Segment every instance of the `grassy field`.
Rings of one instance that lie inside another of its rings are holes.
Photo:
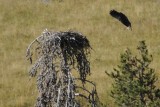
[[[109,73],[119,62],[120,53],[124,52],[127,47],[131,49],[136,53],[136,47],[140,40],[145,40],[150,52],[153,56],[154,60],[151,67],[155,68],[157,75],[160,77],[160,32],[160,12],[159,8],[160,0],[92,0],[63,0],[63,2],[58,2],[58,0],[52,0],[47,4],[41,1],[44,0],[0,0],[0,67],[0,107],[33,107],[36,99],[37,94],[36,85],[36,78],[29,79],[28,72],[30,65],[27,61],[25,56],[26,54],[26,49],[30,42],[42,33],[42,31],[46,28],[53,31],[66,31],[70,29],[76,31],[83,33],[90,41],[91,46],[93,47],[94,51],[91,52],[91,56],[90,60],[91,64],[91,69],[92,75],[88,78],[93,81],[97,84],[97,90],[101,101],[106,104],[110,107],[115,107],[114,100],[108,95],[111,89],[111,85],[112,81],[105,73],[106,69]],[[108,14],[111,9],[116,9],[117,11],[121,11],[126,14],[131,21],[132,25],[132,31],[127,30],[121,23],[114,19]],[[158,81],[156,86],[160,86]]]

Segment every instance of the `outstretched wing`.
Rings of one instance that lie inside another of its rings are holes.
[[[127,17],[127,15],[126,17],[123,13],[115,11],[116,10],[111,10],[110,13],[111,16],[117,19],[126,26],[130,28],[131,28],[131,24]]]
[[[119,20],[121,20],[121,17],[120,13],[114,10],[111,10],[110,13],[111,16]]]
[[[131,28],[131,24],[128,18],[127,17],[127,16],[120,12],[121,20],[122,23],[128,27],[130,26]]]

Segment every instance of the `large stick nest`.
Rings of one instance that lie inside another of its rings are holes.
[[[33,50],[31,50],[32,45],[36,42],[37,42],[36,48],[38,55],[38,59],[33,66],[30,72],[31,76],[35,76],[38,68],[43,67],[44,70],[44,63],[46,64],[57,63],[54,61],[58,59],[61,60],[61,68],[62,70],[65,65],[74,67],[72,68],[77,68],[78,71],[80,75],[80,77],[82,81],[86,79],[86,75],[89,74],[90,74],[90,64],[87,58],[90,53],[90,51],[91,47],[87,38],[80,33],[71,31],[61,32],[51,32],[47,30],[45,30],[42,35],[35,39],[29,46],[27,50],[27,56],[31,63],[32,63],[32,60]]]

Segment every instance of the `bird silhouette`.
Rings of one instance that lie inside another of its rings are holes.
[[[111,10],[110,13],[111,16],[117,19],[126,26],[128,27],[126,28],[132,30],[131,23],[127,17],[127,16],[120,12],[114,11],[116,10]]]

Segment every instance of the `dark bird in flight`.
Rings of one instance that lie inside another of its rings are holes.
[[[128,20],[127,15],[126,17],[123,13],[115,11],[116,10],[111,10],[110,13],[111,16],[117,19],[126,26],[128,27],[126,28],[132,30],[130,21]]]

